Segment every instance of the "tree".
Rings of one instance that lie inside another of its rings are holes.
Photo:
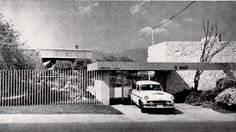
[[[207,23],[203,22],[203,26],[204,34],[205,35],[203,47],[200,58],[200,63],[207,63],[211,62],[211,61],[215,55],[222,51],[229,45],[230,41],[221,41],[221,36],[224,34],[218,31],[217,23],[213,24],[210,24],[210,23],[208,20]],[[198,89],[200,78],[200,77],[203,72],[203,70],[197,70],[194,77],[194,90],[197,91]]]
[[[56,61],[56,63],[54,65],[54,69],[57,70],[72,70],[72,63],[69,61]]]
[[[97,58],[96,61],[103,62],[133,62],[133,60],[126,56],[117,57],[111,54],[109,55],[105,55],[100,59]]]
[[[123,57],[119,57],[118,60],[118,61],[123,62],[133,62],[133,60],[126,56],[121,56]]]
[[[13,28],[13,25],[6,21],[4,16],[0,13],[0,69],[35,69],[40,60],[39,57],[38,53],[32,50],[26,50],[24,43],[20,42],[19,37],[20,37],[20,33]]]
[[[87,70],[87,65],[93,62],[92,61],[91,59],[78,59],[80,58],[76,59],[74,64],[73,65],[73,69],[76,70]]]
[[[112,55],[105,55],[100,59],[96,59],[96,61],[107,62],[113,62],[118,61],[116,57]]]

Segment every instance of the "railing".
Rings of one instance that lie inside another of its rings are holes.
[[[102,80],[102,76],[99,76],[98,73],[100,71],[92,71],[88,72],[84,70],[79,71],[75,70],[0,70],[0,106],[26,105],[58,105],[81,104],[103,104],[96,98],[96,94],[100,91],[94,87],[94,80]]]
[[[92,50],[86,49],[35,49],[40,52],[42,58],[79,58],[77,57],[81,58],[85,58],[90,59],[92,58]]]

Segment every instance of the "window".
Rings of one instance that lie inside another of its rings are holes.
[[[136,85],[136,90],[140,91],[139,90],[139,85]]]
[[[145,84],[140,86],[142,90],[153,90],[162,91],[162,89],[160,85],[154,84]]]

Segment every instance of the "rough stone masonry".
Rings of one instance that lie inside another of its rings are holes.
[[[184,62],[182,63],[191,62],[199,62],[204,42],[202,41],[168,41],[160,43],[148,47],[148,56],[147,61],[150,62]],[[188,89],[194,86],[194,81],[193,83],[195,72],[194,70],[178,70],[176,71],[171,71],[167,76],[166,90],[171,93],[175,93],[183,90],[184,89]],[[224,77],[228,77],[233,78],[235,79],[236,75],[236,71],[225,68],[223,69],[225,70],[205,70],[201,76],[201,78],[199,84],[199,90],[205,90],[214,88],[217,80]],[[215,56],[214,57],[211,62],[222,63],[236,63],[236,41],[231,41],[229,45],[222,51],[220,52]],[[216,45],[220,45],[220,43],[224,43],[223,41],[219,41]]]

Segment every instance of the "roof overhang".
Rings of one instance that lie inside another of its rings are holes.
[[[236,70],[236,63],[158,63],[140,62],[94,62],[96,63],[89,64],[88,67],[88,71],[102,70],[103,71],[147,71],[166,70]]]

